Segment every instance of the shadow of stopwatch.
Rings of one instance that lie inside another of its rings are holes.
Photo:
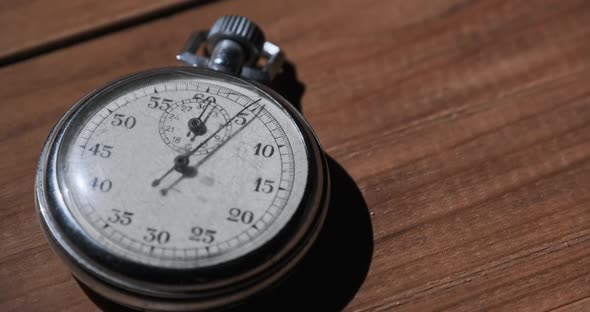
[[[350,302],[362,285],[368,273],[373,253],[373,233],[370,213],[361,192],[354,181],[342,167],[328,155],[328,165],[330,172],[331,184],[330,205],[324,225],[317,239],[308,253],[297,266],[293,272],[273,287],[244,303],[229,310],[233,312],[250,311],[279,311],[283,312],[318,311],[329,312],[342,310]]]

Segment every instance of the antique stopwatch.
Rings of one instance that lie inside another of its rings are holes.
[[[36,179],[36,202],[44,230],[53,248],[69,266],[76,278],[97,293],[120,304],[142,310],[175,311],[218,309],[241,302],[278,282],[291,271],[313,243],[325,218],[328,201],[329,180],[326,159],[311,128],[298,111],[278,94],[266,86],[281,69],[283,55],[278,47],[265,41],[263,33],[248,19],[237,16],[224,16],[217,20],[209,31],[192,34],[178,59],[192,66],[150,70],[128,76],[95,90],[80,100],[64,115],[51,132],[42,152]]]

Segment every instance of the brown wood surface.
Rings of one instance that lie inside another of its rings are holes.
[[[191,0],[143,0],[103,1],[81,0],[72,1],[64,0],[41,1],[37,0],[9,0],[0,2],[0,63],[28,56],[53,46],[57,46],[67,43],[72,40],[80,40],[95,33],[115,27],[121,27],[129,22],[179,7],[186,6]]]
[[[102,83],[131,72],[174,64],[173,57],[191,30],[207,27],[217,16],[229,13],[244,14],[258,22],[271,40],[284,48],[307,87],[303,100],[304,111],[326,150],[355,180],[364,197],[372,218],[374,250],[369,272],[357,294],[347,306],[348,311],[424,311],[446,309],[454,311],[494,310],[511,311],[590,311],[590,2],[586,0],[515,1],[511,0],[370,0],[312,1],[228,0],[184,11],[169,18],[141,25],[21,62],[0,69],[0,173],[0,311],[87,311],[95,308],[51,250],[41,232],[34,208],[33,181],[38,154],[51,127],[75,100]]]

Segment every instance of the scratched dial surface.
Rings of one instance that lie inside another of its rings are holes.
[[[75,119],[67,128],[58,156],[58,180],[66,205],[81,228],[95,241],[110,252],[131,261],[169,268],[192,268],[205,267],[234,260],[264,245],[282,230],[294,214],[303,198],[308,176],[307,150],[301,133],[290,115],[272,98],[252,85],[196,73],[186,77],[163,77],[116,87],[106,96],[98,96],[76,114]]]

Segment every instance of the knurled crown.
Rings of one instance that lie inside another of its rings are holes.
[[[207,38],[207,49],[210,54],[218,42],[224,39],[229,39],[238,42],[244,49],[246,53],[246,64],[250,65],[255,63],[258,59],[265,41],[264,34],[256,24],[245,17],[229,15],[227,16],[223,16],[217,19],[209,31]]]

